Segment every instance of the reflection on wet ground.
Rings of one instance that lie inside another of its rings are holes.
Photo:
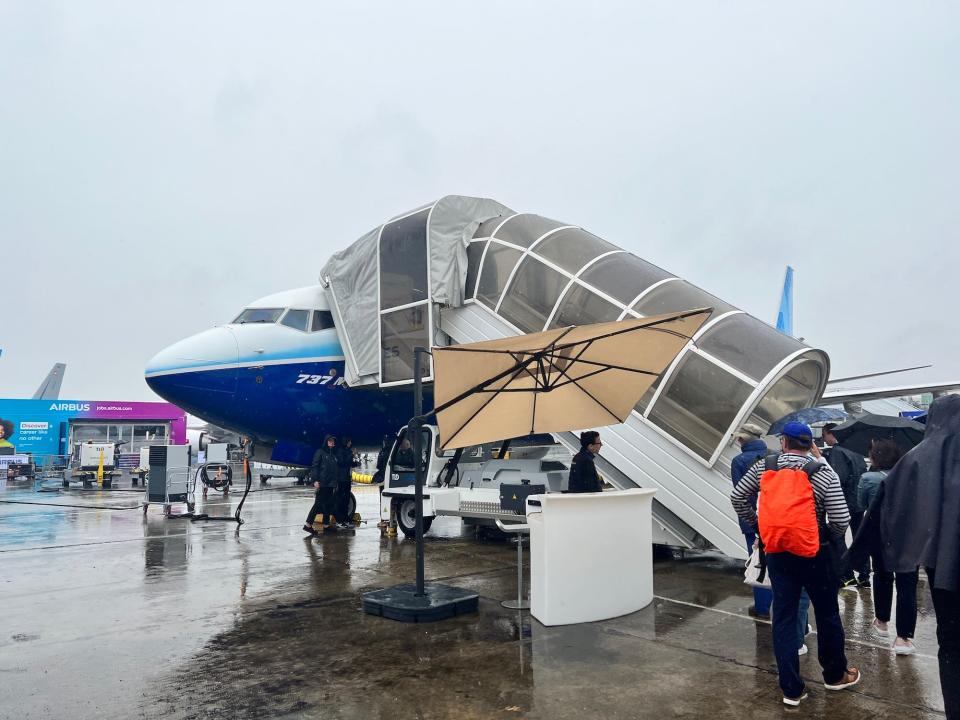
[[[476,540],[451,518],[435,522],[426,549],[427,576],[476,590],[482,596],[479,614],[432,625],[405,625],[361,614],[360,593],[413,579],[415,551],[412,541],[381,539],[376,527],[378,500],[376,488],[356,487],[360,513],[371,521],[360,529],[306,539],[300,529],[313,493],[275,481],[276,486],[250,495],[244,509],[246,524],[196,523],[139,512],[139,493],[120,491],[37,492],[33,486],[8,486],[0,502],[0,718],[295,718],[427,718],[520,717],[549,718],[782,717],[768,624],[747,617],[752,594],[740,580],[739,564],[714,554],[693,554],[655,563],[655,602],[641,612],[601,623],[549,628],[499,604],[516,594],[515,552],[509,543]],[[872,616],[870,590],[841,594],[851,662],[863,667],[865,679],[853,692],[826,693],[820,682],[814,634],[801,666],[812,693],[804,714],[860,717],[943,717],[936,662],[935,625],[927,587],[921,582],[916,657],[898,658],[866,632]],[[221,515],[240,500],[236,493],[227,499],[212,494],[205,510]]]

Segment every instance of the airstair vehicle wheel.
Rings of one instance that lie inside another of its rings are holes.
[[[357,504],[356,498],[351,491],[348,502],[346,517],[352,519],[356,512]]]
[[[398,502],[396,513],[397,522],[398,526],[405,536],[412,539],[416,536],[415,519],[415,502],[411,499],[407,499]],[[423,517],[423,529],[425,534],[429,530],[434,517]]]

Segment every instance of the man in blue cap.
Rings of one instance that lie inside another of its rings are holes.
[[[812,430],[804,423],[790,422],[783,428],[780,439],[781,453],[757,460],[744,474],[731,495],[731,502],[739,517],[749,527],[758,528],[758,514],[749,501],[751,496],[759,493],[764,528],[758,531],[767,551],[766,557],[773,595],[773,641],[784,705],[796,707],[808,696],[799,673],[796,624],[801,592],[807,590],[817,619],[819,659],[823,671],[824,687],[828,690],[841,690],[859,683],[862,675],[857,668],[848,666],[844,650],[845,638],[837,600],[838,576],[832,538],[843,536],[849,524],[849,514],[838,476],[828,465],[817,461],[822,457],[814,444]],[[805,517],[803,508],[811,506],[817,522],[793,536],[794,517]],[[784,550],[783,546],[803,548],[794,551]]]

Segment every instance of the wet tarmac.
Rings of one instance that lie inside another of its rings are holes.
[[[943,718],[936,660],[935,624],[929,592],[921,579],[916,656],[899,658],[867,632],[872,613],[869,590],[841,593],[850,662],[864,669],[864,681],[849,692],[824,692],[816,659],[816,634],[808,637],[811,653],[800,660],[812,696],[798,711],[784,710],[777,687],[769,624],[748,617],[752,594],[742,583],[738,563],[707,552],[655,562],[655,601],[643,611],[605,622],[547,629],[525,613],[503,609],[499,601],[516,596],[515,548],[505,541],[479,541],[449,517],[435,522],[426,547],[427,577],[475,590],[482,596],[478,614],[430,625],[406,625],[362,614],[360,593],[414,579],[415,546],[411,541],[382,539],[377,528],[377,489],[355,487],[360,512],[369,524],[322,538],[308,538],[300,529],[312,499],[311,491],[275,479],[265,491],[251,494],[244,508],[245,525],[164,518],[155,507],[144,517],[127,481],[117,490],[39,492],[31,482],[10,483],[0,494],[0,718],[487,718],[779,718],[785,714],[843,718]],[[239,492],[226,499],[212,496],[203,511],[224,515],[239,502]]]

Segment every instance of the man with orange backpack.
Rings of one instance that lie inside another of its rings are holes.
[[[848,666],[844,650],[845,637],[837,601],[839,578],[834,538],[843,536],[849,524],[850,517],[838,476],[821,458],[809,426],[798,422],[786,423],[781,433],[781,453],[761,458],[749,468],[732,492],[731,501],[739,517],[750,527],[756,527],[764,550],[773,593],[773,641],[784,705],[795,707],[808,696],[799,673],[796,623],[801,592],[805,589],[814,608],[818,633],[818,654],[826,690],[840,690],[859,683],[862,675],[857,668]],[[759,492],[758,510],[750,506],[749,497]]]

